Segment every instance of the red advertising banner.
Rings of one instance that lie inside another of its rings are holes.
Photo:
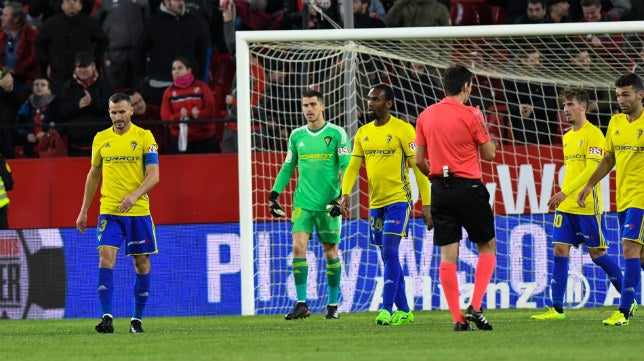
[[[239,207],[237,154],[203,154],[199,155],[160,155],[161,180],[158,186],[150,193],[153,218],[156,224],[182,224],[238,222]],[[84,183],[90,167],[88,158],[50,158],[46,159],[14,159],[8,160],[13,172],[16,187],[9,193],[10,201],[9,219],[11,228],[30,228],[75,227],[75,222],[82,202]],[[549,197],[560,189],[559,185],[563,175],[561,146],[513,146],[498,149],[494,162],[483,162],[484,181],[493,198],[495,214],[532,214],[549,212],[546,206]],[[253,174],[254,187],[261,189],[253,194],[256,203],[265,204],[268,191],[280,167],[283,153],[254,153],[254,162],[266,161],[265,166],[254,167],[259,174]],[[614,182],[612,177],[601,182],[605,210],[614,210]],[[98,195],[89,212],[90,226],[94,226],[98,213]],[[367,183],[359,182],[361,191],[360,204],[368,204]],[[284,206],[290,206],[290,194],[294,188],[293,181],[282,198]],[[267,212],[261,214],[264,207],[260,207],[259,219],[267,217]]]

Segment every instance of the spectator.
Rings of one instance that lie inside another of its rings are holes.
[[[536,81],[516,80],[505,78],[503,83],[513,131],[513,137],[515,141],[536,144],[551,144],[551,135],[555,133],[557,121],[556,115],[558,107],[556,88],[552,85]],[[541,71],[542,53],[534,48],[523,51],[510,65],[510,71],[524,77],[534,76]]]
[[[383,4],[380,0],[361,0],[362,12],[373,18],[383,21],[386,15],[386,11]],[[355,8],[354,11],[355,14]]]
[[[601,83],[605,82],[606,74],[610,72],[609,66],[602,58],[597,55],[588,47],[575,47],[575,51],[571,53],[570,63],[573,68],[575,76],[579,78]],[[586,110],[586,118],[593,124],[597,126],[605,133],[610,119],[613,113],[612,104],[613,106],[613,93],[606,88],[588,88],[589,100]]]
[[[631,21],[644,20],[644,3],[641,1],[631,1],[631,8],[630,12],[626,15],[622,17],[622,21],[623,20]]]
[[[172,76],[168,71],[172,66],[173,61],[178,57],[185,57],[193,66],[193,74],[198,79],[203,79],[206,69],[207,51],[210,41],[208,32],[204,32],[202,24],[194,15],[185,13],[185,5],[184,0],[164,0],[157,14],[150,17],[137,44],[135,55],[135,74],[140,77],[144,77],[143,83],[135,80],[135,84],[140,84],[142,93],[148,104],[160,105],[165,89],[173,84]]]
[[[186,58],[178,57],[172,63],[172,69],[173,85],[167,88],[163,95],[161,106],[161,120],[172,122],[169,126],[171,148],[173,152],[186,153],[211,153],[217,150],[217,140],[215,134],[216,128],[214,122],[191,122],[191,120],[212,120],[214,109],[214,97],[208,85],[194,77],[190,63]]]
[[[583,13],[583,17],[579,21],[586,22],[615,21],[619,21],[619,17],[613,16],[606,12],[602,12],[601,0],[581,0],[581,6]],[[602,48],[607,46],[610,47],[614,42],[614,41],[609,34],[598,35],[592,34],[588,34],[586,37],[586,41],[594,48]]]
[[[104,0],[100,5],[93,16],[102,26],[109,40],[109,46],[105,55],[103,73],[111,82],[115,89],[123,89],[135,87],[134,80],[135,76],[134,69],[134,50],[137,42],[143,31],[144,26],[150,13],[148,0]]]
[[[292,72],[287,67],[284,62],[268,58],[277,54],[268,53],[264,61],[265,77],[267,82],[264,94],[255,110],[254,119],[258,119],[261,130],[255,141],[255,149],[286,151],[286,143],[290,133],[299,123],[301,112],[301,98],[297,80]]]
[[[0,74],[0,153],[7,159],[15,157],[14,144],[15,122],[18,110],[21,104],[21,100],[14,88],[14,83],[12,73]]]
[[[580,5],[582,10],[583,16],[579,21],[586,22],[614,21],[620,20],[619,17],[614,15],[607,12],[603,12],[602,9],[601,0],[581,0]]]
[[[370,15],[367,11],[367,5],[369,4],[369,0],[353,0],[354,27],[355,28],[383,28],[387,26],[380,18],[376,18]]]
[[[514,24],[530,24],[549,23],[553,21],[547,16],[546,0],[528,0],[526,13],[521,16],[515,20]]]
[[[506,24],[514,24],[518,18],[526,14],[526,1],[524,0],[519,1],[515,0],[485,0],[486,3],[491,6],[497,6],[505,9],[506,17]]]
[[[49,75],[52,90],[55,94],[57,89],[64,82],[70,79],[74,73],[74,56],[80,52],[91,52],[99,65],[108,44],[107,36],[96,20],[81,11],[81,0],[63,0],[61,7],[63,12],[53,16],[46,21],[35,39],[34,45],[41,65],[41,70]]]
[[[449,9],[436,0],[397,0],[385,16],[385,22],[388,27],[415,27],[438,26],[446,26],[450,25],[450,16]]]
[[[58,111],[59,123],[66,123],[63,133],[69,138],[69,156],[90,156],[93,138],[96,133],[110,126],[110,122],[105,113],[105,104],[108,104],[109,97],[114,93],[112,85],[107,78],[101,76],[96,68],[96,60],[90,52],[79,52],[75,58],[75,68],[72,79],[66,81],[58,98]]]
[[[132,121],[138,126],[151,131],[156,141],[159,148],[159,153],[161,153],[167,145],[168,138],[166,126],[159,123],[161,120],[160,108],[159,106],[147,104],[145,100],[139,91],[134,90],[129,92],[131,104],[133,108],[133,112]]]
[[[61,0],[32,0],[28,2],[28,15],[33,18],[38,18],[43,23],[51,17],[61,12]],[[90,15],[95,5],[95,0],[81,0],[82,6],[81,12],[85,14]]]
[[[24,92],[28,94],[31,83],[40,70],[34,46],[34,40],[38,31],[26,23],[26,16],[21,3],[15,2],[7,2],[2,12],[2,27],[4,31],[0,32],[0,65],[5,73],[9,72],[13,74],[15,90],[20,94]]]
[[[295,0],[286,0],[286,16],[284,22],[284,28],[289,29],[323,29],[342,28],[342,21],[340,13],[338,0],[312,0],[311,2]]]
[[[19,109],[17,119],[17,126],[16,131],[21,142],[24,142],[23,152],[26,157],[30,158],[39,156],[34,149],[40,140],[55,123],[57,120],[57,112],[56,97],[52,94],[48,79],[42,75],[34,79],[32,93]]]
[[[281,2],[273,0],[234,0],[237,13],[236,28],[240,30],[276,30],[282,27],[284,16],[284,11],[280,8],[274,5],[269,7],[270,3]]]
[[[553,23],[561,23],[569,21],[568,16],[569,11],[570,7],[568,0],[549,0],[547,9],[548,11],[548,16]]]
[[[440,91],[441,85],[440,76],[434,71],[430,73],[427,69],[424,64],[411,62],[405,69],[405,72],[397,77],[393,85],[395,96],[395,114],[400,118],[415,125],[417,117],[426,107],[437,102],[442,95]]]

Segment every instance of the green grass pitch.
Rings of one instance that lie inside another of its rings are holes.
[[[123,360],[143,361],[148,360],[274,360],[278,361],[297,360],[347,360],[351,361],[402,360],[444,361],[461,360],[527,361],[538,360],[584,361],[599,360],[644,361],[644,318],[641,311],[632,318],[630,326],[616,327],[602,326],[601,321],[615,312],[615,308],[567,309],[567,319],[562,321],[534,321],[529,318],[536,310],[486,310],[485,314],[494,326],[494,331],[452,332],[451,315],[446,311],[416,311],[414,324],[384,327],[374,325],[375,312],[342,314],[339,320],[324,320],[322,314],[315,314],[306,320],[285,321],[282,316],[229,316],[144,319],[145,334],[128,334],[129,319],[115,319],[115,334],[96,334],[93,328],[99,319],[37,320],[0,320],[0,358],[5,361],[49,360],[53,361],[96,360],[118,361]]]

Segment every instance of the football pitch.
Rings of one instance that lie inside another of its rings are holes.
[[[285,321],[282,316],[231,316],[164,318],[146,318],[143,324],[146,334],[128,334],[129,319],[122,318],[114,320],[115,334],[98,334],[93,330],[98,319],[34,320],[0,320],[0,353],[2,360],[51,360],[55,361],[94,360],[182,360],[348,360],[352,361],[401,360],[519,360],[523,361],[542,360],[582,361],[599,360],[644,361],[644,318],[641,311],[632,318],[629,326],[616,327],[602,326],[601,321],[615,312],[615,307],[567,310],[567,319],[560,321],[534,321],[529,318],[536,310],[486,310],[485,314],[494,327],[494,331],[452,332],[451,317],[447,311],[415,311],[415,322],[409,325],[384,327],[374,325],[375,312],[342,314],[339,320],[324,320],[320,313],[304,320]]]

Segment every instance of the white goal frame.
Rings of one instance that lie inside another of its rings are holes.
[[[575,23],[555,24],[517,25],[456,26],[448,27],[404,28],[358,29],[275,31],[241,31],[236,33],[236,67],[238,111],[238,137],[239,207],[241,282],[241,315],[255,315],[255,297],[253,249],[254,238],[253,231],[252,167],[251,162],[251,91],[249,43],[268,41],[273,42],[309,42],[333,40],[338,41],[422,39],[459,38],[475,37],[536,36],[583,34],[644,33],[644,21],[620,22]]]

